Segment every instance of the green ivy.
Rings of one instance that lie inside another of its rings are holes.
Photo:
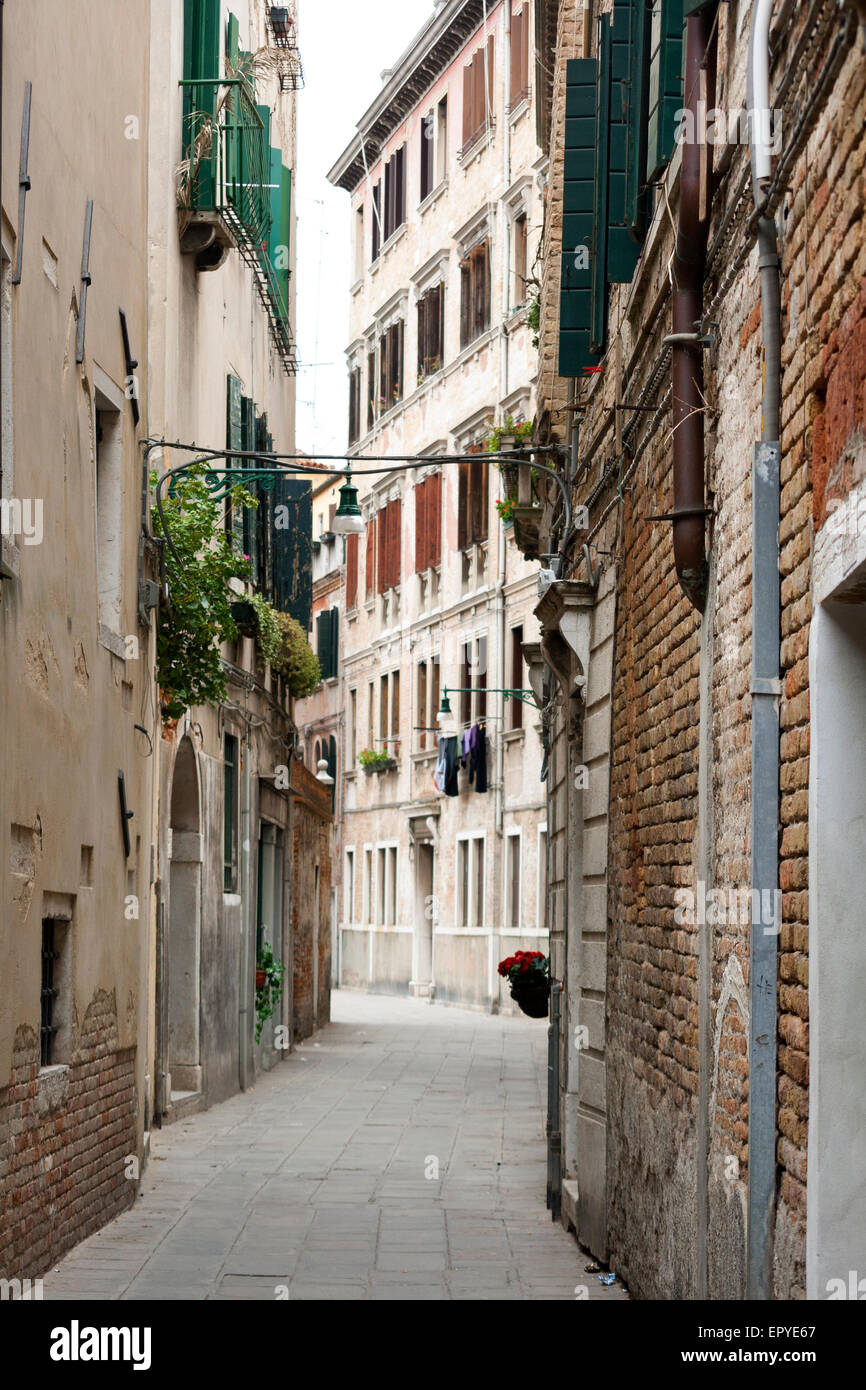
[[[299,699],[311,694],[321,682],[322,676],[320,663],[308,640],[307,635],[300,623],[289,614],[276,613],[275,617],[281,638],[281,648],[275,668],[286,680],[292,697]]]
[[[283,992],[283,978],[285,971],[280,962],[274,958],[271,947],[265,942],[258,955],[256,968],[265,970],[266,979],[262,988],[256,990],[256,1020],[255,1041],[259,1044],[265,1022],[273,1015]]]
[[[177,480],[163,507],[173,547],[166,544],[164,553],[169,605],[160,613],[157,630],[157,669],[162,698],[162,714],[164,721],[179,718],[187,708],[198,704],[217,703],[226,698],[227,684],[220,658],[220,645],[238,639],[238,630],[229,606],[237,599],[228,582],[232,579],[248,580],[251,571],[248,559],[235,553],[221,524],[223,504],[214,500],[206,483],[207,465],[200,462]],[[231,491],[231,503],[236,506],[255,507],[258,502],[240,484]],[[153,513],[154,534],[163,536],[159,514]],[[152,474],[151,482],[155,487],[159,475]]]

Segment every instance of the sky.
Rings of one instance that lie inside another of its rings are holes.
[[[358,120],[382,87],[381,72],[393,65],[436,8],[432,0],[299,0],[299,38],[306,85],[298,98],[299,144],[296,180],[297,238],[297,337],[301,366],[297,380],[297,448],[310,453],[334,453],[346,448],[348,421],[348,388],[345,352],[348,342],[351,219],[349,194],[328,184],[326,174],[355,134]]]

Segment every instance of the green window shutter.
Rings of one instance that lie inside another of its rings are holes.
[[[242,391],[240,379],[230,373],[227,378],[227,449],[243,449]],[[228,514],[227,528],[232,538],[233,548],[238,552],[243,553],[244,538],[243,525],[243,509],[230,505]],[[239,468],[241,461],[233,455],[228,461],[233,470]],[[236,474],[231,481],[237,482]]]
[[[628,34],[628,74],[627,85],[623,92],[626,126],[624,222],[633,240],[639,242],[643,241],[647,219],[647,198],[645,177],[647,140],[647,111],[649,76],[649,47],[652,12],[652,0],[631,0],[627,6]]]
[[[594,158],[595,201],[594,206],[590,336],[590,349],[599,355],[604,352],[607,328],[608,298],[607,258],[608,254],[610,137],[611,126],[610,109],[611,87],[611,25],[609,16],[602,15],[598,25],[598,85],[596,134]]]
[[[330,641],[329,664],[329,672],[332,677],[336,677],[338,673],[339,645],[339,612],[338,608],[332,608],[330,616]]]
[[[595,163],[597,90],[597,65],[595,59],[578,59],[567,62],[566,83],[566,116],[564,162],[563,241],[561,281],[559,355],[559,374],[566,377],[579,376],[598,361],[598,355],[590,350],[591,298],[595,258],[594,247]]]
[[[329,651],[330,625],[330,615],[328,611],[324,611],[317,614],[316,629],[316,652],[322,673],[323,678],[327,677],[327,659]]]
[[[258,569],[256,580],[259,590],[268,601],[272,601],[273,585],[272,529],[273,519],[273,499],[272,490],[261,485],[258,489],[259,508],[255,515],[257,539]],[[265,456],[270,453],[267,418],[264,414],[256,418],[256,450]]]
[[[258,574],[258,547],[257,514],[255,510],[244,506],[241,510],[242,517],[243,553],[249,556],[252,582],[257,582]],[[255,451],[255,408],[252,399],[242,395],[241,402],[243,451],[248,452]],[[251,482],[246,485],[248,491],[255,497],[259,491],[256,482]],[[255,460],[244,459],[244,468],[247,472],[255,469]]]
[[[289,252],[291,241],[291,192],[292,170],[285,166],[281,166],[280,191],[280,244],[285,247],[282,267],[278,272],[279,285],[285,311],[285,322],[289,320]]]
[[[269,150],[270,168],[269,184],[271,225],[268,246],[268,254],[274,273],[278,302],[276,306],[278,316],[283,322],[288,322],[289,287],[290,206],[291,202],[291,170],[282,164],[282,152],[278,147]]]
[[[186,80],[203,79],[211,84],[205,86],[183,87],[183,122],[182,143],[185,156],[201,124],[193,113],[203,113],[215,119],[218,95],[215,83],[220,75],[220,0],[184,0],[184,54],[183,73]],[[197,184],[197,204],[204,207],[213,205],[215,193],[216,153],[210,160],[203,160],[199,168]]]
[[[686,0],[683,4],[683,13],[686,17],[706,9],[713,9],[717,7],[718,0]]]
[[[601,226],[607,225],[607,250],[606,279],[613,283],[628,283],[632,280],[641,249],[633,234],[643,221],[639,208],[640,173],[644,162],[638,162],[638,152],[643,142],[643,86],[645,50],[643,21],[645,9],[642,0],[616,0],[611,23],[601,26],[609,35],[608,55],[609,93],[608,103],[609,125],[607,211]],[[634,201],[630,206],[628,194],[629,184],[634,191]]]
[[[239,61],[239,20],[233,13],[229,13],[227,20],[226,33],[226,55],[229,61],[232,73],[237,72]]]
[[[310,631],[312,604],[312,484],[289,476],[279,476],[274,491],[273,563],[274,569],[274,606],[280,611],[289,614],[299,622],[305,632]]]
[[[676,114],[683,106],[683,42],[684,8],[683,0],[663,0],[653,9],[651,27],[648,128],[646,167],[648,183],[656,180],[673,153],[675,141]]]

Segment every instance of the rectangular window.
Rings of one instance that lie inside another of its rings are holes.
[[[436,728],[436,719],[440,702],[440,659],[437,653],[430,664],[430,698],[428,723],[431,729]]]
[[[400,728],[400,673],[398,669],[391,673],[391,683],[390,732],[391,740],[399,740]],[[392,742],[389,752],[394,750],[394,743]]]
[[[388,847],[387,854],[387,913],[384,925],[396,925],[397,918],[396,911],[397,885],[397,846]]]
[[[375,262],[379,256],[383,239],[382,234],[381,182],[381,180],[373,186],[372,193],[371,240],[371,261]]]
[[[382,674],[380,678],[380,701],[379,724],[379,737],[383,747],[388,747],[386,742],[389,732],[389,674]]]
[[[382,411],[386,411],[403,397],[403,321],[396,321],[381,337],[379,343],[380,391],[379,406]]]
[[[443,182],[448,172],[448,99],[446,94],[439,102],[437,109],[436,167],[436,184]]]
[[[369,925],[373,924],[374,886],[373,880],[374,868],[373,849],[365,849],[364,856],[364,900],[363,919],[365,924]]]
[[[485,843],[483,835],[458,838],[457,847],[457,924],[461,927],[483,927],[485,914]]]
[[[466,459],[459,464],[458,491],[458,549],[464,550],[475,544],[480,544],[488,539],[488,465],[486,457],[479,452],[480,446],[473,446],[467,452],[478,456]]]
[[[494,68],[495,46],[494,38],[491,34],[487,44],[478,49],[469,64],[464,67],[463,98],[463,141],[461,155],[469,152],[492,124],[494,101]]]
[[[405,181],[406,147],[404,143],[392,156],[385,166],[384,187],[384,219],[383,236],[385,243],[405,221],[406,213]]]
[[[523,688],[524,683],[523,632],[523,626],[516,626],[511,633],[511,681],[512,689],[518,690]],[[519,729],[523,727],[523,701],[513,697],[510,703],[510,728]]]
[[[224,742],[224,893],[235,893],[237,878],[237,803],[238,781],[238,742],[235,736],[226,733]]]
[[[485,875],[486,871],[485,856],[485,840],[480,837],[474,840],[473,897],[474,903],[474,920],[473,925],[480,928],[485,925]]]
[[[377,921],[379,925],[385,925],[386,919],[388,902],[386,877],[387,873],[387,850],[383,847],[378,849],[377,860]]]
[[[366,532],[365,575],[365,598],[369,600],[375,593],[377,534],[377,520],[375,516],[367,523]]]
[[[461,348],[465,347],[490,328],[491,299],[490,292],[490,239],[486,239],[473,248],[461,263]]]
[[[349,379],[349,436],[348,441],[350,445],[356,443],[360,435],[361,407],[361,375],[360,368],[355,368],[350,372]]]
[[[434,164],[436,125],[435,110],[431,109],[422,119],[420,125],[420,201],[424,201],[433,190],[434,182]]]
[[[357,608],[358,594],[359,552],[359,536],[356,532],[346,536],[346,601],[347,611],[351,611]]]
[[[317,618],[317,654],[321,669],[322,679],[335,679],[338,673],[339,610],[334,608],[318,613]]]
[[[399,586],[401,578],[401,543],[402,525],[401,498],[393,500],[380,510],[377,520],[378,524],[377,559],[378,579],[377,590],[379,594],[383,594],[388,590]]]
[[[415,718],[417,733],[416,747],[422,751],[428,747],[428,727],[429,723],[428,706],[428,665],[427,661],[418,662],[416,693]]]
[[[463,725],[469,725],[472,721],[472,643],[467,641],[463,646],[462,653],[461,678],[460,682],[461,688],[461,721]]]
[[[354,262],[354,278],[357,282],[363,277],[364,269],[364,208],[362,204],[356,208],[355,217]]]
[[[524,3],[522,7],[512,13],[511,44],[511,79],[510,105],[513,110],[529,93],[529,62],[531,39],[531,32],[529,16],[530,4]]]
[[[538,832],[538,867],[537,910],[536,917],[538,927],[543,930],[547,930],[547,856],[548,850],[547,827],[542,825]]]
[[[351,848],[346,850],[345,907],[345,921],[351,925],[355,920],[355,850]]]
[[[372,430],[376,417],[376,353],[372,351],[367,353],[367,431]]]
[[[525,213],[517,217],[513,224],[513,277],[512,300],[513,307],[526,303],[527,293],[528,263],[527,258],[527,218]]]
[[[357,689],[352,688],[349,693],[349,727],[348,731],[349,745],[349,766],[354,767],[357,755],[357,716],[358,710]]]
[[[508,834],[507,839],[506,864],[506,925],[513,930],[522,929],[521,836],[519,832]]]
[[[441,557],[441,474],[437,473],[429,476],[415,487],[415,527],[416,531],[415,562],[416,573],[422,573],[433,566],[439,564]]]
[[[469,880],[470,840],[459,840],[458,845],[457,906],[457,925],[466,928],[469,924]]]
[[[368,715],[367,738],[367,747],[372,750],[375,749],[375,683],[371,681],[368,685]]]
[[[418,383],[441,369],[444,359],[444,285],[440,284],[427,291],[418,301]]]
[[[45,918],[42,922],[41,975],[41,1066],[51,1066],[55,1057],[55,1039],[57,1031],[55,1007],[59,991],[56,982],[57,973],[56,968],[59,957],[58,942],[56,938],[56,923],[54,918]]]

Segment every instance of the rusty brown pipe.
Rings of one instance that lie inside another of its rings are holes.
[[[712,147],[700,140],[706,136],[705,126],[700,120],[699,101],[705,101],[704,112],[713,108],[716,82],[717,37],[711,7],[687,19],[684,95],[686,109],[691,113],[693,138],[683,142],[678,226],[673,267],[674,285],[672,319],[673,335],[699,333],[702,314],[703,285],[708,241],[712,187]],[[673,545],[676,570],[682,590],[696,609],[704,611],[709,575],[706,542],[703,388],[703,350],[698,343],[673,343],[672,385],[673,407]],[[702,160],[705,180],[703,207],[701,196]]]

